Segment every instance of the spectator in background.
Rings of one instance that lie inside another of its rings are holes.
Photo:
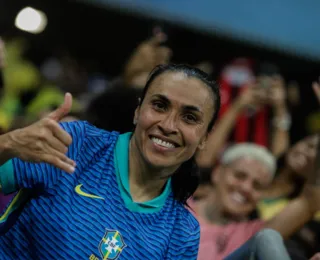
[[[41,76],[39,71],[33,64],[33,63],[23,57],[24,52],[27,46],[26,40],[18,39],[14,39],[6,43],[6,66],[3,70],[4,82],[4,89],[0,101],[0,127],[6,131],[10,129],[15,117],[21,115],[23,112],[24,106],[22,97],[28,92],[32,92],[39,88],[41,80]]]
[[[319,209],[320,199],[318,188],[307,184],[300,196],[288,204],[285,209],[268,221],[257,220],[249,221],[249,215],[255,209],[260,198],[262,198],[263,190],[270,185],[276,169],[275,158],[263,147],[252,144],[240,144],[232,146],[225,151],[221,160],[221,164],[214,171],[212,177],[214,184],[211,194],[205,199],[198,203],[194,203],[194,209],[200,223],[201,229],[201,239],[199,253],[199,260],[210,259],[214,258],[221,259],[229,254],[240,246],[256,233],[263,228],[270,228],[276,230],[286,239],[313,217],[314,213]]]
[[[314,166],[313,162],[316,156],[317,144],[318,137],[315,135],[313,136],[309,136],[301,140],[290,148],[280,161],[283,161],[278,167],[277,175],[273,181],[271,186],[263,192],[263,200],[258,204],[259,216],[263,219],[267,220],[271,218],[282,210],[290,200],[300,194],[302,188],[308,177],[308,174],[313,170]]]
[[[167,35],[162,32],[159,29],[155,28],[154,32],[154,36],[147,40],[143,42],[136,48],[131,56],[125,66],[124,73],[124,81],[127,86],[132,87],[139,88],[143,88],[148,79],[148,75],[155,66],[161,64],[169,64],[172,52],[168,47],[162,45],[167,40]]]
[[[285,208],[289,202],[300,194],[304,184],[307,180],[309,172],[313,170],[314,166],[313,162],[317,152],[317,135],[309,136],[301,140],[291,147],[281,160],[282,164],[279,168],[278,174],[270,187],[264,192],[262,201],[258,205],[259,216],[264,220],[269,220]],[[316,252],[320,251],[320,236],[319,238],[320,227],[319,223],[320,217],[319,211],[313,219],[309,222],[290,239],[286,244],[306,257],[309,257]]]
[[[98,127],[109,131],[113,130],[118,131],[121,133],[132,131],[132,116],[137,105],[137,101],[142,92],[141,88],[146,84],[149,74],[156,65],[161,64],[166,64],[170,61],[171,51],[169,48],[162,45],[166,41],[167,37],[160,29],[155,28],[153,37],[139,44],[130,57],[125,66],[122,80],[114,81],[107,90],[93,97],[89,103],[86,110],[86,119]]]
[[[289,137],[290,117],[286,107],[286,98],[284,82],[278,75],[270,77],[271,73],[261,75],[255,80],[250,70],[241,63],[237,64],[226,68],[221,84],[222,108],[219,119],[215,128],[210,134],[206,147],[198,156],[198,162],[201,167],[209,168],[213,166],[218,158],[224,147],[230,143],[237,142],[251,141],[267,147],[278,157],[285,152],[289,144]],[[273,107],[273,115],[272,120],[270,120],[268,106]],[[234,136],[229,143],[230,135]],[[271,121],[270,127],[268,121]]]

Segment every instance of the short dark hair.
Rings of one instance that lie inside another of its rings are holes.
[[[207,131],[209,133],[217,119],[220,107],[220,93],[218,84],[212,80],[210,76],[206,73],[197,68],[188,65],[182,64],[169,64],[165,65],[159,65],[153,69],[153,70],[150,74],[142,93],[139,105],[141,106],[148,90],[151,84],[157,77],[166,72],[180,72],[184,74],[189,77],[195,78],[201,81],[209,88],[211,92],[214,105],[214,112],[208,126]],[[172,189],[175,200],[176,199],[185,205],[187,205],[187,200],[190,198],[197,188],[199,184],[199,169],[197,165],[195,160],[195,156],[194,156],[182,164],[177,171],[173,174],[171,184],[172,182]]]

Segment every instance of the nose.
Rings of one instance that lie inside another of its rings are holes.
[[[159,129],[161,130],[164,135],[176,134],[178,132],[177,127],[177,121],[176,117],[174,113],[169,113],[171,114],[166,114],[159,124],[158,125]]]
[[[253,183],[249,180],[245,180],[247,181],[243,181],[240,186],[242,191],[248,195],[252,195],[253,191]]]

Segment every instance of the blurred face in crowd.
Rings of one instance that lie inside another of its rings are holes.
[[[286,157],[286,165],[296,174],[302,177],[307,177],[306,174],[310,173],[310,170],[312,170],[314,160],[316,155],[317,149],[318,138],[315,134],[314,136],[309,136],[303,139],[296,144],[291,148],[289,150]]]
[[[135,110],[135,118],[136,126],[133,138],[134,145],[137,149],[143,159],[148,165],[158,168],[171,168],[173,172],[184,162],[191,158],[198,148],[202,148],[206,139],[208,126],[214,114],[214,103],[213,94],[209,88],[200,80],[194,77],[189,77],[181,72],[164,72],[155,78],[152,82],[145,96],[141,105]]]
[[[217,194],[217,197],[222,207],[223,213],[238,218],[246,218],[255,208],[262,195],[263,190],[268,187],[272,180],[272,175],[267,167],[261,162],[255,159],[247,157],[243,157],[236,160],[229,164],[218,167],[213,176]]]

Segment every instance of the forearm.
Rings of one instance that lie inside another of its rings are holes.
[[[275,230],[279,232],[283,237],[285,239],[289,238],[292,235],[298,230],[306,223],[311,220],[314,214],[313,210],[310,206],[310,201],[304,196],[300,196],[293,200],[278,214],[270,220],[265,223],[265,228],[270,228]]]
[[[217,159],[218,154],[221,150],[225,144],[230,134],[230,133],[234,126],[237,118],[239,114],[243,111],[243,106],[240,101],[236,100],[233,104],[229,110],[223,116],[218,122],[214,130],[208,137],[207,143],[205,149],[200,152],[197,159],[199,165],[203,167],[210,167],[214,164]]]
[[[0,136],[0,166],[6,163],[6,162],[14,157],[11,148],[11,132],[1,135]]]
[[[272,123],[273,130],[272,137],[271,146],[270,148],[275,157],[280,157],[287,150],[290,144],[290,137],[289,132],[291,123],[290,120],[288,111],[285,106],[281,106],[276,109],[275,109],[273,122]]]
[[[125,66],[123,75],[124,81],[126,84],[130,84],[131,81],[134,76],[138,75],[143,72],[146,72],[145,70],[146,64],[139,62],[135,61],[137,60],[137,54],[133,54]],[[147,71],[148,75],[149,73],[149,71]]]

